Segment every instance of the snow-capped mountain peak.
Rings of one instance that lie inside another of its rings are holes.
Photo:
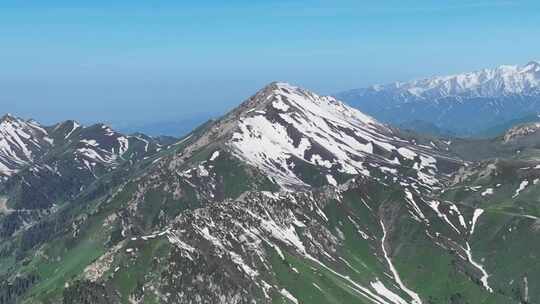
[[[6,114],[0,120],[0,177],[4,178],[11,175],[21,168],[29,164],[37,157],[43,154],[45,150],[52,146],[53,141],[48,135],[47,131],[34,121],[27,121],[16,117],[10,114]]]
[[[383,167],[389,171],[395,171],[389,168],[400,164],[400,160],[404,161],[413,159],[424,160],[417,168],[421,169],[428,166],[434,168],[435,160],[431,157],[418,157],[423,154],[414,144],[398,137],[392,129],[378,122],[373,118],[329,96],[320,96],[307,90],[285,83],[277,82],[269,85],[232,112],[219,123],[234,121],[234,127],[230,128],[232,135],[227,144],[236,156],[261,169],[284,187],[307,186],[309,177],[305,176],[307,168],[314,168],[324,171],[328,184],[335,185],[346,176],[359,174],[370,175],[370,170],[376,167]],[[426,184],[434,185],[434,181],[425,178]],[[220,125],[217,129],[227,129]]]
[[[2,122],[15,120],[18,118],[14,117],[11,113],[7,113],[5,114],[0,118],[0,122]]]
[[[0,183],[27,168],[34,171],[39,171],[43,166],[43,162],[47,162],[47,170],[51,168],[64,167],[70,170],[74,168],[91,176],[99,172],[104,172],[112,170],[121,163],[127,160],[140,159],[155,152],[160,149],[160,139],[144,138],[137,136],[126,136],[113,130],[108,126],[101,124],[85,127],[73,120],[69,120],[50,126],[44,126],[33,120],[26,120],[7,114],[0,118]],[[61,174],[55,168],[54,174]]]
[[[539,72],[540,70],[540,62],[538,61],[530,61],[524,68],[524,70],[529,71]]]
[[[243,103],[230,114],[234,114],[235,118],[240,118],[247,115],[260,114],[264,109],[269,108],[282,113],[284,112],[305,111],[319,114],[324,113],[336,116],[348,117],[348,119],[353,119],[366,125],[371,124],[380,125],[375,119],[355,109],[350,107],[330,96],[319,96],[309,91],[285,82],[272,82],[261,90],[255,95]]]

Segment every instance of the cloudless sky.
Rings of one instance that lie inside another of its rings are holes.
[[[326,94],[378,83],[469,71],[506,64],[524,64],[533,59],[540,59],[540,1],[473,0],[469,1],[363,1],[357,0],[337,1],[274,1],[233,0],[225,1],[144,1],[130,0],[56,1],[0,1],[0,112],[7,112],[48,123],[70,118],[86,122],[103,121],[118,125],[185,119],[192,116],[222,113],[238,104],[266,84],[274,80],[286,81]]]

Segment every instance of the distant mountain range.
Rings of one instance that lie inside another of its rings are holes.
[[[446,132],[463,136],[468,136],[482,134],[487,130],[503,123],[540,113],[540,63],[535,60],[523,66],[501,66],[494,69],[486,69],[474,72],[455,75],[429,78],[407,82],[400,82],[384,85],[377,85],[361,89],[356,89],[336,94],[338,98],[385,122],[397,125],[410,125],[414,122],[422,121],[433,125],[437,128]]]
[[[12,204],[22,206],[26,209],[45,209],[54,206],[58,200],[69,198],[82,192],[91,184],[102,176],[107,174],[126,164],[141,161],[146,157],[157,153],[168,145],[176,141],[176,139],[164,137],[153,138],[142,134],[124,135],[115,131],[103,124],[98,124],[85,127],[74,121],[66,121],[50,126],[43,126],[32,120],[26,120],[9,115],[0,118],[0,187],[4,194],[9,194]]]

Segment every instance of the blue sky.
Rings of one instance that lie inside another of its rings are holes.
[[[455,73],[506,64],[524,64],[533,59],[540,59],[540,1],[336,1],[109,1],[29,1],[0,1],[0,111],[35,118],[46,123],[72,118],[85,122],[104,121],[119,125],[182,119],[207,113],[221,113],[233,107],[267,83],[276,80],[287,81],[327,94],[351,88],[440,74]]]

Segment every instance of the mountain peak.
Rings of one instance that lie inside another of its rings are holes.
[[[286,82],[272,82],[266,86],[245,102],[240,105],[240,108],[244,114],[254,114],[266,112],[272,113],[278,115],[290,112],[310,112],[313,114],[321,115],[331,113],[338,116],[344,116],[349,119],[353,119],[365,124],[379,124],[375,119],[355,109],[348,106],[331,96],[320,96],[306,89],[291,84]]]
[[[532,60],[534,61],[531,61],[524,66],[524,70],[527,71],[532,71],[536,72],[540,71],[540,62],[538,61]]]
[[[16,117],[11,114],[5,114],[0,119],[0,179],[13,174],[30,163],[45,150],[52,145],[52,139],[48,137],[47,131],[36,122],[31,120],[26,120]]]
[[[215,126],[216,130],[230,130],[226,144],[237,157],[262,170],[286,189],[309,186],[311,177],[307,177],[302,168],[318,168],[324,172],[323,179],[327,179],[330,184],[335,184],[341,177],[359,174],[370,175],[370,169],[367,164],[377,163],[392,166],[396,164],[395,155],[408,152],[407,157],[421,154],[406,140],[397,140],[394,131],[367,115],[350,107],[330,96],[320,96],[308,90],[285,83],[274,82],[264,88],[241,105],[239,110],[234,111]]]
[[[288,93],[299,90],[299,88],[285,82],[274,81],[270,83],[261,89],[254,95],[250,98],[241,104],[237,109],[233,110],[233,112],[240,110],[249,112],[257,110],[274,101],[282,95]]]
[[[9,122],[19,120],[18,118],[13,115],[9,113],[4,114],[0,119],[0,122]]]
[[[367,115],[329,96],[320,96],[308,90],[284,82],[272,82],[212,125],[179,154],[175,158],[174,165],[181,164],[196,152],[205,149],[224,149],[239,159],[261,170],[284,189],[293,189],[304,188],[323,183],[337,185],[348,177],[358,174],[368,176],[380,166],[383,170],[401,165],[400,160],[407,164],[423,158],[423,163],[417,165],[414,170],[427,170],[435,161],[423,153],[423,148],[404,138],[400,138],[397,132]],[[418,172],[422,185],[430,187],[438,182],[428,177],[430,173]],[[314,177],[309,174],[310,170],[323,172],[322,176]],[[388,169],[393,172],[398,169]]]
[[[271,86],[281,89],[295,90],[300,88],[299,87],[291,84],[291,83],[279,81],[274,81],[276,82],[272,82],[269,86]]]
[[[66,121],[59,122],[59,123],[55,125],[55,129],[62,128],[71,128],[71,129],[82,126],[78,121],[74,120],[64,120]]]

